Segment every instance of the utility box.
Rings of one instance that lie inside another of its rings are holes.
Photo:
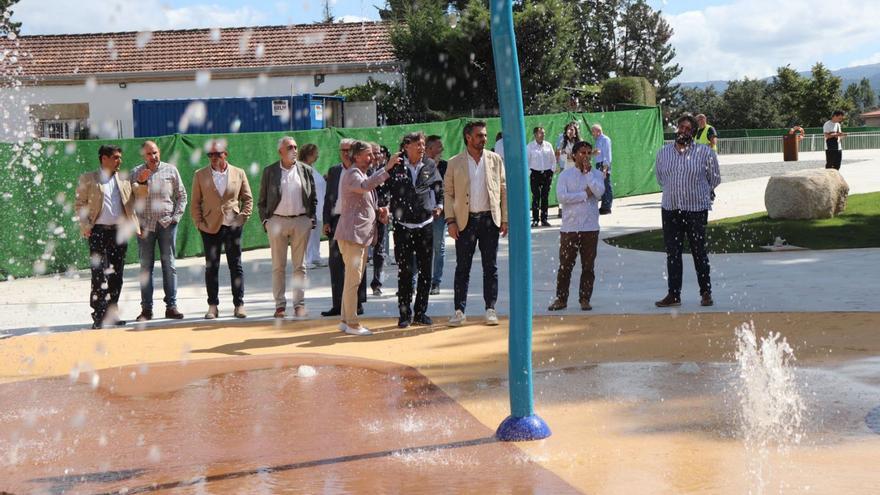
[[[799,145],[799,135],[795,134],[787,134],[783,136],[783,157],[784,161],[798,161]]]
[[[175,134],[210,134],[291,131],[319,129],[330,127],[344,127],[344,97],[323,95],[303,94],[303,95],[270,97],[155,100],[133,100],[134,137],[151,137]]]

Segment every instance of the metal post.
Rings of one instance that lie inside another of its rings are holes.
[[[509,342],[509,378],[511,415],[501,423],[496,433],[499,440],[510,441],[534,440],[549,437],[551,432],[547,425],[534,411],[531,352],[532,312],[532,271],[527,179],[525,131],[520,76],[513,24],[512,0],[491,0],[491,33],[505,152],[505,164],[507,187],[509,231],[510,314]]]

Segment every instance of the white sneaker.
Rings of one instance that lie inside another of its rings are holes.
[[[499,324],[497,313],[495,309],[489,308],[486,312],[486,325],[495,326]]]
[[[452,326],[460,326],[467,322],[464,312],[460,310],[456,310],[454,315],[449,319],[448,324]]]
[[[362,336],[368,336],[374,334],[370,330],[363,326],[362,325],[356,328],[346,325],[345,326],[344,332],[351,335]]]
[[[338,325],[338,329],[343,332],[345,332],[347,327],[347,326],[345,323],[341,322]]]

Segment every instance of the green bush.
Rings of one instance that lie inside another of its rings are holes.
[[[652,86],[648,80],[643,77],[618,77],[609,79],[602,83],[599,99],[600,103],[607,107],[612,107],[619,104],[630,104],[646,106],[652,106],[656,105],[656,89]]]

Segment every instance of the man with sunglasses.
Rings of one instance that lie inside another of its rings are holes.
[[[297,142],[290,136],[281,138],[278,144],[279,160],[265,168],[262,173],[258,206],[259,215],[264,229],[268,233],[272,262],[272,284],[276,310],[274,318],[284,318],[286,309],[286,280],[287,250],[290,249],[294,268],[293,285],[293,307],[295,317],[307,317],[304,296],[304,289],[307,282],[307,271],[305,261],[305,255],[311,231],[315,227],[317,200],[311,166],[297,160]]]
[[[209,309],[205,315],[205,319],[216,319],[219,315],[219,284],[218,275],[221,249],[225,248],[227,262],[230,272],[235,317],[242,318],[247,316],[244,306],[244,291],[243,270],[241,260],[241,241],[243,226],[252,213],[252,195],[248,180],[244,170],[227,163],[228,152],[225,140],[210,140],[206,146],[210,166],[197,170],[193,180],[191,215],[202,236],[206,262],[205,278]]]

